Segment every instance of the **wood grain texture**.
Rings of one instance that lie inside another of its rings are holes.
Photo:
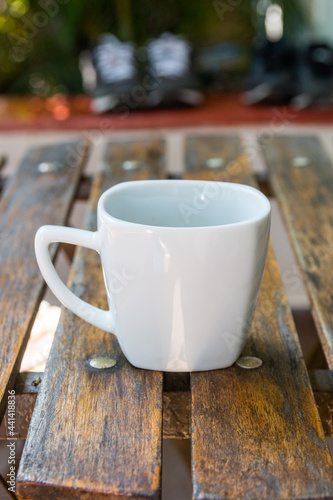
[[[130,365],[123,355],[115,337],[92,326],[65,310],[62,314],[39,393],[17,479],[18,494],[21,498],[53,500],[70,498],[93,499],[158,498],[160,494],[162,423],[162,396],[163,382],[161,373],[137,369]],[[100,194],[115,182],[122,179],[122,173],[117,167],[117,157],[125,158],[138,148],[149,165],[152,151],[156,174],[161,178],[163,148],[161,142],[149,141],[144,143],[130,143],[107,146],[107,161],[103,166],[103,172],[94,183],[84,226],[92,230],[96,228],[96,205]],[[107,308],[105,292],[99,257],[95,252],[78,247],[70,276],[71,289],[80,297],[98,307]],[[108,356],[118,361],[113,368],[99,370],[90,367],[89,360],[97,356]],[[135,179],[138,173],[134,171],[131,178]],[[155,151],[159,147],[159,156]]]
[[[15,423],[13,431],[9,429],[8,420],[8,410],[6,410],[2,421],[0,427],[0,440],[11,439],[26,439],[28,431],[32,416],[33,410],[35,405],[37,394],[15,394]]]
[[[114,181],[144,180],[147,179],[157,179],[165,176],[164,169],[164,142],[158,138],[153,138],[149,140],[142,140],[134,141],[124,139],[115,143],[111,142],[106,146],[104,160],[102,167],[105,167],[107,173],[112,174]]]
[[[300,268],[312,304],[313,314],[328,365],[333,370],[333,295],[332,291],[333,277],[333,170],[332,163],[319,139],[314,136],[274,136],[267,145],[262,144],[262,150],[271,174],[271,181],[282,211],[288,232],[296,254]]]
[[[44,286],[44,282],[37,266],[34,251],[34,236],[37,229],[44,224],[63,224],[66,220],[87,155],[87,144],[78,141],[69,143],[34,148],[29,151],[13,178],[8,182],[0,204],[0,311],[0,333],[1,337],[0,350],[0,421],[3,414],[6,402],[6,391],[13,387],[31,327]],[[37,166],[43,162],[56,163],[58,173],[40,173]],[[56,250],[54,246],[51,250],[53,258]]]
[[[0,173],[1,171],[5,165],[7,161],[7,157],[3,155],[0,155]]]
[[[5,184],[5,180],[2,174],[3,167],[5,166],[7,159],[5,156],[1,155],[0,156],[0,197],[1,195]]]
[[[291,314],[282,285],[277,263],[270,247],[265,272],[256,311],[249,338],[243,351],[243,355],[258,356],[264,364],[256,370],[245,370],[235,365],[227,369],[191,374],[192,406],[192,467],[194,498],[214,500],[223,499],[287,499],[328,498],[333,495],[333,466],[324,436]],[[237,140],[234,144],[234,173],[228,180],[253,184],[247,161]],[[191,139],[191,148],[201,150],[206,138]],[[201,169],[198,164],[199,178],[211,180],[211,170]],[[221,152],[215,152],[223,157],[225,140],[215,137],[215,142],[220,141]],[[223,178],[223,169],[215,172],[215,178]]]
[[[206,137],[189,136],[186,141],[186,169],[184,177],[187,179],[199,179],[220,182],[241,182],[245,184],[252,182],[252,176],[249,170],[247,160],[243,153],[241,140],[235,135],[211,135]],[[206,166],[214,163],[213,159],[217,165],[220,159],[223,166],[219,167],[215,166],[211,168]]]
[[[309,370],[309,376],[312,388],[313,391],[320,392],[333,392],[333,372],[329,370]]]
[[[169,392],[165,391],[163,394],[163,439],[189,439],[191,434],[191,397],[190,392],[184,391]]]
[[[40,386],[41,381],[43,377],[43,372],[20,372],[16,380],[15,389],[15,393],[30,394],[37,394]]]
[[[323,427],[324,432],[326,437],[333,437],[333,396],[332,392],[328,393],[322,392],[314,393],[314,394],[319,413]]]
[[[191,410],[191,397],[190,392],[175,391],[177,392],[163,392],[163,439],[190,439],[191,420],[190,416]],[[32,393],[16,394],[15,405],[15,432],[14,437],[18,439],[26,439],[30,425],[33,411],[36,401],[37,393]],[[0,440],[10,439],[12,437],[8,435],[8,427],[7,410],[0,425]],[[325,412],[325,423],[326,421],[326,402],[322,412]]]
[[[40,384],[43,373],[24,372],[20,372],[17,377],[14,389],[15,391],[15,428],[13,436],[17,439],[25,439],[27,435]],[[0,440],[5,439],[9,439],[12,437],[8,433],[9,429],[8,424],[8,408],[7,408],[0,426]]]

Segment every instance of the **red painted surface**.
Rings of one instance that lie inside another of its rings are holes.
[[[0,131],[26,130],[83,130],[87,129],[116,130],[154,128],[177,127],[251,125],[269,124],[276,127],[292,124],[326,125],[333,124],[333,108],[314,108],[301,111],[296,111],[284,106],[254,106],[250,107],[243,105],[240,94],[224,94],[207,97],[204,104],[199,108],[159,109],[139,111],[130,107],[125,107],[119,112],[111,112],[100,115],[94,115],[90,109],[90,100],[85,96],[79,96],[68,98],[61,96],[54,96],[48,99],[43,99],[35,97],[0,97]]]

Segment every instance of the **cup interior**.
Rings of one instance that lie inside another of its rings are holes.
[[[266,196],[256,189],[245,185],[229,183],[208,181],[162,180],[160,181],[136,181],[120,183],[104,193],[100,200],[100,210],[108,217],[136,224],[165,227],[204,227],[246,223],[263,218],[270,212],[270,204]]]

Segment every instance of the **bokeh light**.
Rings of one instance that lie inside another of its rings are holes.
[[[46,109],[51,112],[56,121],[63,121],[65,120],[69,117],[70,113],[69,105],[65,96],[58,94],[55,95],[47,99],[46,105]]]
[[[29,8],[29,4],[28,0],[14,0],[10,5],[9,10],[10,14],[14,17],[20,18],[21,17],[26,14]]]

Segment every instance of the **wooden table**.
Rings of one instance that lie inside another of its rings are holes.
[[[320,141],[314,136],[273,136],[259,144],[271,176],[264,179],[254,176],[240,137],[221,133],[187,136],[183,178],[239,182],[260,186],[278,199],[311,302],[313,315],[329,369],[307,373],[290,308],[283,287],[278,266],[271,247],[250,337],[242,354],[261,358],[262,367],[250,370],[235,365],[228,369],[188,374],[167,374],[136,369],[125,360],[114,336],[97,329],[67,311],[63,310],[45,372],[39,385],[38,374],[19,374],[19,366],[45,286],[35,261],[33,246],[34,232],[43,224],[66,224],[75,198],[90,195],[84,226],[92,230],[96,227],[96,202],[101,193],[115,183],[126,180],[165,177],[164,162],[165,145],[163,135],[158,138],[147,135],[145,140],[112,140],[106,146],[100,172],[91,181],[82,174],[91,145],[79,140],[70,143],[30,149],[16,174],[7,182],[1,198],[1,254],[0,299],[1,309],[0,388],[2,417],[8,402],[8,391],[14,389],[16,396],[16,422],[13,436],[8,432],[11,415],[6,413],[1,427],[8,430],[2,438],[25,437],[33,405],[34,409],[16,481],[17,497],[29,499],[125,499],[159,498],[161,491],[161,462],[163,438],[191,438],[193,495],[195,499],[313,499],[333,497],[333,467],[314,396],[318,399],[327,437],[332,432],[333,351],[333,167]],[[102,309],[107,305],[98,254],[79,247],[75,253],[69,281],[73,292]],[[93,369],[88,361],[99,356],[105,356],[117,362],[113,368]],[[50,253],[55,256],[57,248],[53,246]]]

